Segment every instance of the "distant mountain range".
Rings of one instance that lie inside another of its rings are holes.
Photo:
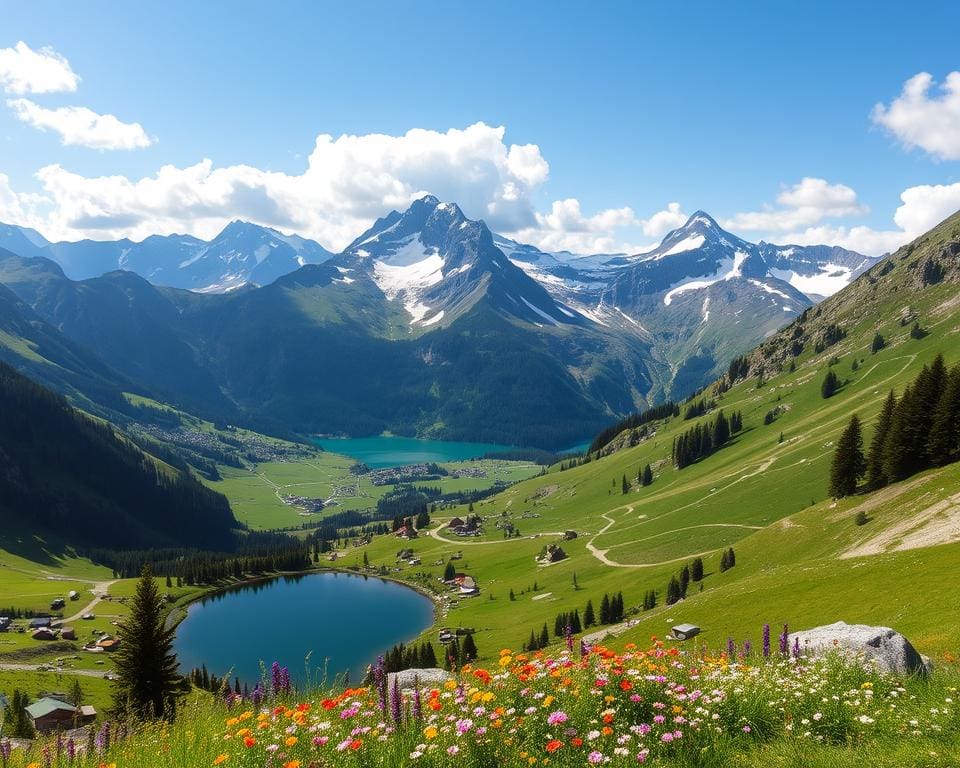
[[[227,292],[247,284],[264,285],[307,264],[321,263],[333,255],[316,242],[294,235],[284,235],[273,229],[235,220],[210,242],[187,235],[152,236],[140,242],[125,239],[114,241],[49,242],[35,230],[0,223],[0,247],[22,256],[45,257],[57,263],[71,279],[84,280],[117,270],[134,272],[155,284],[204,292]]]
[[[0,312],[6,305],[6,360],[30,349],[25,329],[53,335],[78,361],[69,386],[84,393],[106,377],[197,413],[295,432],[369,434],[384,431],[557,448],[597,431],[613,418],[667,397],[682,397],[715,377],[732,357],[755,346],[822,296],[842,287],[876,261],[842,249],[752,244],[724,231],[706,213],[698,212],[652,251],[634,255],[553,254],[494,235],[482,221],[468,220],[456,205],[427,196],[379,220],[338,255],[330,255],[315,243],[236,221],[209,243],[183,236],[149,238],[142,243],[48,243],[32,230],[0,226],[0,279],[16,296],[0,294]]]

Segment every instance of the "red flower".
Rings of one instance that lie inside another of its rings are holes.
[[[559,749],[564,744],[559,740],[555,739],[548,742],[546,746],[546,750],[548,753],[552,753]]]

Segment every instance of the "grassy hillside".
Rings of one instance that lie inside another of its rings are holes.
[[[841,619],[893,625],[911,634],[923,651],[935,654],[955,650],[956,638],[943,628],[960,624],[955,606],[917,596],[942,593],[950,566],[960,554],[960,465],[930,471],[875,493],[834,502],[827,497],[827,478],[835,441],[854,411],[863,419],[868,442],[881,404],[890,388],[899,393],[938,352],[952,365],[960,361],[957,247],[960,217],[954,217],[914,244],[902,249],[855,283],[775,336],[748,358],[748,377],[704,393],[726,412],[742,411],[745,429],[720,450],[680,471],[670,461],[673,440],[690,426],[713,419],[715,411],[692,421],[679,416],[658,424],[656,434],[636,445],[575,468],[526,481],[476,507],[487,520],[484,538],[466,541],[436,530],[413,545],[424,564],[443,561],[458,549],[465,553],[459,566],[479,579],[482,596],[461,602],[444,621],[483,629],[476,639],[482,651],[517,646],[561,611],[581,609],[590,597],[596,607],[603,592],[622,590],[628,607],[639,605],[646,590],[657,589],[660,608],[633,616],[642,623],[623,636],[624,641],[667,630],[671,622],[691,619],[709,628],[703,639],[719,646],[730,636],[746,638],[765,620],[807,626]],[[697,555],[705,558],[707,577],[682,604],[663,608],[663,594],[669,577]],[[535,564],[534,555],[567,528],[577,531],[578,539],[561,544],[570,558],[546,568]],[[375,540],[368,555],[375,564],[392,563],[396,542]],[[836,371],[844,386],[829,400],[821,397],[821,383],[828,370]],[[433,583],[443,568],[401,569],[401,576]],[[737,552],[737,567],[719,574],[720,551],[732,545]],[[504,540],[494,521],[503,519],[519,527],[522,538]],[[649,462],[655,472],[652,486],[638,487],[637,472]],[[930,261],[944,265],[938,282],[924,282]],[[831,324],[841,327],[843,338],[824,348]],[[853,517],[864,504],[870,521],[857,527]],[[879,331],[887,346],[873,354],[871,343]],[[803,345],[796,357],[785,353],[796,339]],[[632,483],[628,494],[620,492],[624,475]],[[774,411],[773,423],[764,425],[765,414]],[[910,333],[916,321],[923,333]]]
[[[6,523],[1,535],[5,546],[31,552],[33,536],[47,534],[68,538],[73,543],[96,547],[144,547],[171,545],[222,548],[230,547],[236,522],[224,497],[203,487],[191,474],[175,469],[142,452],[109,426],[75,410],[60,396],[40,386],[0,362],[0,449],[0,507]]]

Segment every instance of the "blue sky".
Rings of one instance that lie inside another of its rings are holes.
[[[0,220],[33,225],[52,238],[107,237],[178,231],[208,235],[234,216],[299,231],[336,248],[372,218],[422,190],[457,197],[468,214],[544,247],[584,250],[643,247],[685,215],[702,208],[748,239],[826,241],[881,253],[960,206],[960,74],[953,92],[941,88],[960,63],[955,40],[960,11],[956,3],[693,2],[689,3],[368,3],[168,3],[150,8],[102,2],[75,4],[34,2],[5,5],[0,50],[22,42],[34,53],[46,48],[65,60],[78,81],[59,86],[24,83],[24,63],[9,64],[0,115]],[[907,80],[928,72],[933,82],[918,97],[896,103]],[[305,175],[317,135],[330,134],[331,146]],[[385,134],[394,141],[337,142],[341,135]],[[402,139],[412,128],[437,132],[408,142]],[[97,116],[113,115],[119,123],[88,125]],[[447,135],[481,123],[467,138]],[[507,162],[512,144],[527,148]]]

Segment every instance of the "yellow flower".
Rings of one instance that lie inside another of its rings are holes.
[[[499,660],[499,665],[502,667],[506,667],[510,665],[514,659],[509,655],[503,655]]]
[[[542,706],[545,708],[547,708],[551,706],[555,700],[555,696],[549,695],[544,698]]]
[[[431,725],[424,729],[424,736],[429,740],[434,739],[438,735],[438,731],[436,727]]]
[[[286,738],[285,743],[287,747],[293,746],[297,743],[298,739],[294,736],[290,736]]]
[[[457,688],[457,684],[455,680],[448,680],[445,684],[446,689],[451,691],[456,689]]]
[[[229,727],[233,727],[234,725],[238,724],[239,720],[237,717],[232,717],[226,721],[226,725]]]
[[[213,765],[219,765],[229,759],[229,754],[223,753],[214,758]]]

